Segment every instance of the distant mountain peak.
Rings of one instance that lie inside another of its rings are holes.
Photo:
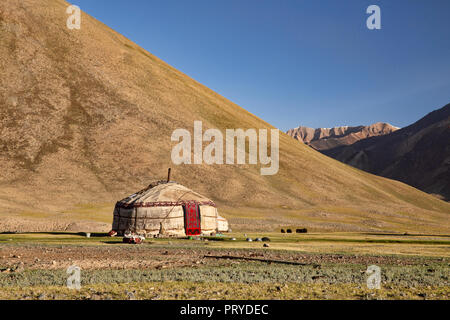
[[[360,140],[376,136],[388,134],[399,129],[398,127],[393,126],[388,123],[378,122],[367,126],[362,125],[360,126],[341,126],[330,128],[316,128],[316,129],[308,127],[300,126],[294,129],[290,129],[286,133],[296,139],[318,150],[324,150],[337,147],[343,145],[350,145]]]
[[[324,154],[345,163],[374,174],[398,180],[447,200],[450,200],[450,104],[437,110],[433,111],[414,123],[401,129],[386,123],[377,123],[364,127],[348,127],[346,134],[338,137],[331,134],[332,130],[301,127],[289,130],[288,134],[320,151]],[[356,129],[356,133],[350,132]],[[362,128],[358,132],[357,128]]]

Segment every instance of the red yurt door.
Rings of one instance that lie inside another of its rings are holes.
[[[196,202],[187,202],[183,207],[184,211],[185,227],[185,231],[188,236],[201,234],[201,222],[199,206]]]

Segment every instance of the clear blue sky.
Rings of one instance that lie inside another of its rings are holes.
[[[191,0],[159,0],[72,0],[70,2],[127,37],[171,65],[282,130],[301,125],[316,127],[368,124],[381,121],[402,127],[414,122],[429,112],[450,102],[450,0],[350,0],[342,1],[328,0]],[[366,26],[366,7],[374,3],[381,7],[382,30],[368,30]]]

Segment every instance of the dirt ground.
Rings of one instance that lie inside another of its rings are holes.
[[[270,233],[271,242],[248,242],[236,233],[237,240],[211,238],[207,239],[148,239],[141,245],[123,244],[120,238],[110,238],[97,234],[89,238],[81,234],[60,232],[49,234],[20,234],[12,233],[0,234],[0,299],[333,299],[450,299],[450,261],[448,256],[438,254],[449,247],[446,236],[425,236],[415,235],[401,236],[397,235],[337,234],[280,235]],[[371,265],[379,266],[382,271],[382,290],[368,290],[366,268]],[[76,292],[66,287],[68,266],[80,266],[82,277],[82,288]],[[420,254],[389,254],[397,245],[401,250],[410,243],[396,243],[399,241],[422,241]],[[371,249],[364,253],[351,251],[362,244]]]
[[[86,231],[109,232],[111,229],[111,223],[91,221],[81,221],[68,218],[64,219],[60,217],[45,216],[45,219],[39,219],[16,216],[3,216],[0,225],[0,232],[35,232],[62,231],[71,232]],[[29,213],[32,217],[33,214]]]
[[[173,248],[152,248],[147,246],[131,247],[123,245],[116,247],[93,247],[65,246],[55,247],[49,246],[45,247],[29,246],[0,246],[0,265],[5,269],[14,269],[15,266],[20,265],[27,269],[59,269],[66,268],[75,264],[84,270],[95,269],[151,269],[174,268],[203,265],[224,265],[244,261],[248,258],[252,261],[259,260],[267,260],[287,262],[309,265],[330,263],[345,264],[359,264],[368,265],[372,264],[405,266],[418,264],[418,258],[387,256],[351,255],[329,254],[307,254],[296,252],[253,250],[210,250],[203,248],[187,249]],[[443,258],[427,259],[428,262],[442,262]],[[221,258],[212,258],[207,256],[221,256]],[[230,256],[229,260],[223,256]],[[243,259],[234,259],[236,256]]]

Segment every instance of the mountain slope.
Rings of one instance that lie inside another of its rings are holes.
[[[442,108],[433,112],[411,125],[390,134],[361,141],[350,146],[339,147],[323,151],[327,155],[361,169],[376,174],[402,181],[427,192],[437,194],[450,201],[450,103]]]
[[[168,167],[173,167],[173,179],[214,200],[233,228],[265,229],[287,224],[306,226],[314,230],[414,230],[440,232],[450,232],[448,221],[450,205],[404,184],[368,174],[325,156],[280,133],[280,170],[276,176],[261,176],[257,165],[183,165],[174,167],[171,161],[171,133],[178,128],[185,128],[192,132],[194,120],[202,120],[204,131],[208,128],[273,128],[267,123],[173,68],[83,12],[81,30],[66,29],[66,2],[61,0],[2,0],[0,4],[0,151],[0,163],[2,170],[0,178],[0,229],[37,230],[86,228],[83,222],[111,223],[114,202],[165,176]]]
[[[286,133],[296,139],[312,147],[317,150],[325,150],[345,145],[350,145],[360,140],[370,138],[370,137],[384,135],[398,130],[398,128],[386,123],[376,123],[368,126],[362,126],[350,127],[346,126],[342,127],[326,128],[319,128],[315,129],[301,126],[294,129],[290,129]]]

